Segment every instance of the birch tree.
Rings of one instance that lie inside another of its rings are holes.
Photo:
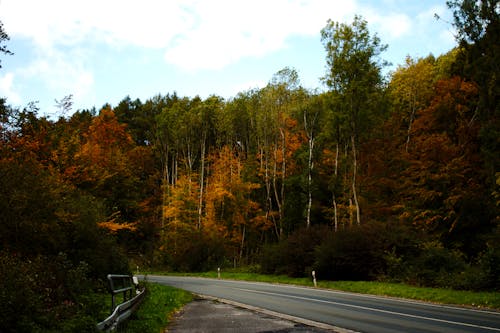
[[[307,165],[307,187],[306,185],[307,193],[306,218],[306,227],[309,228],[311,224],[311,216],[312,198],[313,182],[314,156],[315,145],[318,129],[318,125],[319,117],[323,108],[322,101],[320,96],[315,96],[304,106],[302,114],[304,130],[307,140],[307,148],[308,152]]]
[[[358,225],[361,223],[360,210],[358,196],[357,174],[358,170],[358,141],[362,126],[370,117],[370,112],[373,108],[375,94],[379,93],[382,83],[381,69],[385,62],[378,61],[378,56],[387,48],[376,35],[371,36],[368,30],[366,21],[359,16],[355,16],[352,25],[330,21],[321,31],[322,41],[327,52],[327,73],[323,79],[329,89],[339,94],[341,103],[337,106],[346,114],[350,132],[352,167],[351,187],[353,202],[356,214],[356,221]]]

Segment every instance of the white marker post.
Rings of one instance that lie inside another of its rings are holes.
[[[314,287],[317,287],[317,283],[316,278],[315,271],[312,271],[312,275],[313,279]]]
[[[221,277],[220,267],[218,267],[218,279],[222,278]]]

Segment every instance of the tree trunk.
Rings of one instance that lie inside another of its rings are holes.
[[[314,167],[313,158],[313,154],[315,138],[314,133],[315,126],[316,120],[318,116],[318,112],[314,113],[312,118],[308,123],[308,113],[305,109],[303,116],[304,122],[304,129],[306,133],[308,140],[309,155],[308,158],[308,181],[307,185],[308,193],[308,200],[306,216],[306,227],[309,228],[311,224],[311,218],[310,218],[312,203],[312,172]]]
[[[311,223],[310,216],[311,212],[312,200],[312,171],[314,166],[312,158],[313,157],[314,139],[315,138],[311,137],[309,139],[309,147],[308,168],[308,203],[307,207],[306,224],[307,228],[309,228]]]
[[[410,141],[411,134],[412,124],[414,120],[416,111],[416,95],[415,93],[413,97],[414,97],[410,107],[410,115],[407,133],[407,138],[405,146],[405,152],[408,153]]]
[[[338,229],[338,221],[337,206],[335,192],[335,188],[333,188],[332,191],[332,202],[334,210],[334,227],[335,233]],[[335,179],[337,178],[338,174],[338,166],[339,148],[339,144],[337,141],[336,148],[335,162],[334,173]]]
[[[239,258],[239,262],[241,263],[244,251],[244,245],[246,233],[246,225],[243,225],[242,236],[240,247]]]
[[[352,186],[353,196],[356,212],[356,221],[359,226],[360,224],[360,211],[357,194],[356,187],[357,166],[357,156],[356,152],[355,139],[354,135],[352,136],[351,137],[352,146],[353,158],[353,171]]]
[[[165,222],[166,222],[165,211],[164,207],[165,208],[167,204],[167,200],[169,193],[169,182],[168,151],[168,147],[165,154],[162,157],[163,168],[162,169],[162,193],[163,191],[162,205],[161,210],[162,208],[161,217],[161,231],[162,235],[164,234]]]
[[[198,212],[198,230],[202,229],[201,228],[202,216],[203,194],[204,196],[204,180],[205,164],[205,160],[206,138],[206,133],[204,132],[202,137],[201,148],[201,160],[200,181],[200,189],[199,193]]]
[[[284,214],[285,198],[285,190],[286,168],[286,135],[284,129],[280,129],[280,131],[282,139],[282,165],[281,186],[281,192],[280,225],[280,234],[283,234],[283,218]]]
[[[277,177],[278,161],[278,148],[279,147],[275,146],[274,151],[273,174],[273,184],[274,194],[278,210],[278,214],[279,224],[278,229],[279,235],[277,237],[281,239],[283,232],[283,220],[284,192],[283,188],[284,184],[283,174],[281,177],[281,186],[278,190],[277,180],[278,176]],[[284,168],[283,163],[281,168],[283,173]]]

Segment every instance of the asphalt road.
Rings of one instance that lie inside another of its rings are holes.
[[[293,286],[226,280],[186,277],[157,276],[148,275],[148,281],[169,285],[199,294],[227,300],[266,310],[354,331],[359,332],[437,332],[441,333],[478,332],[500,332],[500,313],[492,311],[487,311],[440,305],[390,298]]]

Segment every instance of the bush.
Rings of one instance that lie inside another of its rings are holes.
[[[372,280],[385,268],[383,256],[384,251],[383,240],[368,227],[354,227],[334,233],[319,246],[316,251],[316,261],[315,266],[317,273],[322,279],[339,280]]]
[[[422,243],[420,252],[414,258],[409,258],[406,262],[402,264],[404,274],[401,274],[402,280],[407,283],[420,286],[445,288],[449,288],[461,290],[481,290],[488,287],[488,275],[486,270],[478,265],[471,264],[465,261],[465,256],[457,250],[446,249],[441,243],[434,241],[429,241]]]
[[[169,250],[162,254],[164,259],[163,264],[167,266],[167,268],[175,271],[188,272],[202,272],[219,267],[224,263],[225,257],[225,250],[223,241],[219,239],[207,236],[202,233],[196,232],[190,236],[178,241],[182,246],[177,247],[176,253],[173,253]]]
[[[89,269],[88,265],[84,263],[74,266],[63,253],[57,256],[40,256],[31,260],[22,258],[3,251],[0,255],[0,269],[3,273],[0,288],[0,326],[3,332],[90,332],[95,330],[95,325],[106,310],[104,301],[95,293],[100,289],[101,285],[88,277]]]
[[[406,264],[407,265],[406,274],[406,282],[420,286],[437,287],[453,287],[458,276],[467,269],[467,265],[463,258],[463,256],[460,252],[447,249],[443,247],[441,243],[434,241],[430,241],[422,244],[421,250],[418,256],[409,260]]]
[[[313,268],[312,268],[315,261],[315,248],[320,245],[328,234],[330,229],[326,226],[314,226],[308,229],[301,229],[296,231],[285,240],[277,244],[269,245],[264,248],[260,264],[263,273],[274,274],[285,274],[291,277],[300,277],[309,276]]]
[[[481,285],[475,285],[481,289],[485,289],[500,290],[500,227],[497,227],[487,240],[487,247],[485,251],[479,256],[478,263],[478,267],[482,275]]]
[[[281,270],[283,269],[281,265],[283,262],[283,253],[285,252],[283,249],[287,244],[284,242],[277,243],[267,244],[263,247],[261,255],[259,262],[260,262],[260,272],[264,274],[280,274]]]

